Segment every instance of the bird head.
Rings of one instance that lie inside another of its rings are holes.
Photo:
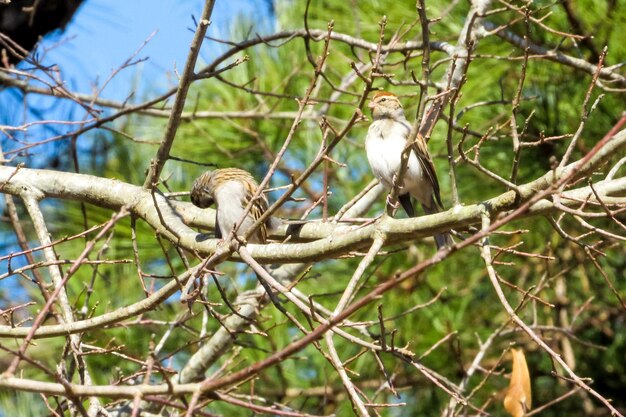
[[[368,105],[368,106],[372,111],[373,120],[389,118],[391,119],[404,118],[404,114],[402,106],[397,96],[390,92],[380,91],[375,93]]]
[[[215,187],[214,175],[215,171],[210,171],[204,173],[194,181],[191,191],[191,200],[194,205],[201,208],[207,208],[214,204],[215,199],[214,195]]]
[[[256,192],[258,185],[251,174],[244,170],[237,168],[224,168],[206,172],[196,179],[191,190],[191,200],[193,204],[201,208],[206,208],[216,203],[218,204],[225,199],[238,199],[247,203],[251,196]]]

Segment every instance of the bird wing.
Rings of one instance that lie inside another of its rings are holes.
[[[243,185],[243,195],[238,196],[243,209],[250,202],[257,191],[258,185],[251,174],[244,170],[237,168],[225,168],[214,171],[215,180],[219,183],[225,183],[231,181],[236,181]],[[268,201],[262,193],[254,202],[248,215],[255,221],[259,219],[268,208]],[[267,238],[267,224],[262,224],[253,236],[258,236],[260,243],[265,243]]]
[[[256,221],[264,214],[268,207],[268,202],[264,194],[261,194],[254,202],[249,213],[252,218]],[[246,192],[245,200],[246,204],[248,204],[256,192],[258,187],[255,181],[244,181]],[[259,226],[259,230],[257,232],[260,237],[261,243],[265,243],[267,240],[267,223],[269,222],[265,222]]]
[[[426,142],[419,132],[416,139],[412,144],[412,148],[419,162],[421,167],[432,187],[436,202],[440,208],[443,208],[440,195],[440,190],[437,176],[432,158],[428,152]]]
[[[415,217],[415,211],[412,203],[410,194],[408,193],[404,193],[406,194],[399,195],[398,199],[404,209],[406,213],[409,217]]]

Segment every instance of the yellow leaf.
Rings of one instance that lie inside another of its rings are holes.
[[[504,408],[514,417],[523,417],[531,408],[532,397],[531,396],[531,382],[525,356],[522,350],[511,349],[513,361],[511,379],[504,400]]]

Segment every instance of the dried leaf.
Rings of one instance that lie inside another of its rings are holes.
[[[531,410],[531,383],[528,368],[523,350],[511,349],[513,361],[511,379],[504,401],[504,408],[514,417],[523,417],[527,411]]]

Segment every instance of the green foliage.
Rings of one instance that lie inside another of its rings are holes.
[[[0,391],[0,415],[8,417],[12,416],[29,417],[37,417],[46,414],[48,411],[40,396],[36,394],[12,391]]]
[[[460,381],[484,340],[499,326],[506,325],[481,366],[496,371],[471,400],[477,407],[501,395],[508,382],[503,373],[511,367],[499,357],[513,343],[526,348],[536,404],[546,403],[566,392],[563,383],[551,375],[551,359],[506,322],[510,319],[495,296],[478,249],[470,248],[407,282],[379,301],[384,317],[399,317],[387,323],[387,344],[393,329],[395,346],[407,346],[420,356],[450,333],[454,333],[420,362],[456,384]],[[621,407],[626,407],[621,391],[626,386],[624,312],[599,271],[583,257],[583,249],[558,235],[547,220],[540,217],[512,222],[503,231],[526,229],[525,233],[493,235],[490,244],[542,255],[528,258],[505,252],[498,257],[497,273],[516,288],[504,287],[509,300],[526,322],[561,325],[558,310],[565,307],[572,318],[591,296],[594,300],[571,325],[579,340],[571,341],[580,374],[595,379],[594,387]],[[249,60],[221,77],[193,85],[186,112],[296,112],[295,97],[301,97],[314,73],[302,38],[295,38],[246,49]],[[509,179],[513,158],[510,121],[512,105],[521,78],[523,51],[493,36],[481,40],[453,115],[460,127],[479,134],[464,137],[466,150],[485,139],[479,158],[485,167]],[[251,171],[260,180],[287,137],[293,118],[190,118],[180,128],[171,154],[179,158],[220,167],[236,166]],[[519,129],[528,124],[522,140],[535,141],[542,137],[571,135],[577,130],[591,76],[576,69],[533,57],[528,63],[516,121]],[[310,412],[346,416],[354,413],[335,371],[313,345],[260,375],[254,385],[259,395]],[[324,30],[333,19],[335,31],[377,43],[381,16],[387,15],[384,43],[400,32],[404,41],[422,40],[414,2],[381,0],[369,2],[312,1],[308,17],[309,28]],[[381,415],[438,415],[451,398],[414,369],[386,354],[380,357],[388,372],[398,378],[399,398],[379,388],[384,382],[374,357],[368,351],[349,365],[354,382],[377,402],[406,402],[405,408],[382,410]],[[134,263],[82,267],[69,283],[70,296],[79,311],[94,278],[87,311],[95,316],[144,298]],[[157,310],[142,315],[137,323],[90,334],[88,344],[122,348],[123,354],[141,361],[169,327],[161,323],[176,320],[185,310],[176,295]],[[362,146],[368,123],[357,124],[331,155],[344,166],[326,164],[331,192],[327,208],[331,216],[372,180]],[[302,333],[272,305],[262,311],[256,331],[237,336],[240,348],[233,369],[249,365],[288,345]],[[619,26],[626,18],[625,9],[588,0],[575,2],[585,29],[598,28],[593,41],[597,48],[609,43],[608,66],[626,60],[626,47],[621,40]],[[132,143],[118,133],[109,138],[109,148],[97,173],[140,185],[156,147]],[[331,310],[361,258],[318,262],[297,287]],[[162,240],[167,258],[152,229],[137,221],[137,243],[143,271],[161,278],[145,280],[157,288],[184,266],[172,243]],[[289,175],[302,171],[315,158],[323,139],[317,121],[309,118],[301,122],[270,186],[289,185]],[[594,51],[555,32],[573,30],[560,3],[536,2],[534,9],[546,8],[551,33],[531,22],[528,39],[549,49],[559,46],[564,53],[591,59]],[[378,257],[356,297],[433,254],[435,248],[424,242],[415,242]],[[184,328],[176,327],[159,356],[167,366],[178,369],[198,347],[197,339],[204,307],[196,303]],[[327,99],[351,72],[350,62],[368,61],[368,54],[334,40],[316,96]],[[623,109],[623,95],[606,93],[588,120],[573,159],[589,149],[616,123]],[[480,202],[506,191],[503,185],[461,162],[456,173],[462,205]],[[568,141],[557,140],[522,150],[519,183],[527,182],[550,170],[552,156],[562,157]],[[86,358],[96,383],[106,384],[141,371],[141,365],[111,353]],[[446,145],[447,123],[441,120],[429,141],[447,207],[451,204]],[[328,110],[328,121],[339,131],[353,113],[365,85],[360,80],[348,86]],[[463,1],[431,26],[431,40],[455,43],[469,8]],[[257,283],[246,267],[234,263],[220,264],[220,281],[230,299]],[[170,159],[163,174],[171,191],[188,190],[193,179],[208,168]],[[119,222],[107,247],[97,246],[106,258],[133,260],[130,218]],[[421,59],[394,53],[387,58],[384,71],[394,75],[392,83],[408,83],[421,75]],[[82,232],[84,216],[79,203],[63,203],[62,211],[55,205],[55,237]],[[620,294],[626,293],[624,246],[605,249],[607,256],[599,261]],[[306,199],[305,203],[288,203],[280,214],[286,217],[298,216],[322,191],[323,168],[318,169],[294,196]],[[157,141],[166,122],[136,115],[120,129],[127,135]],[[304,2],[281,1],[276,3],[278,24],[284,29],[303,27]],[[416,115],[419,89],[414,84],[398,86],[379,78],[373,86],[401,94],[408,115]],[[373,339],[381,336],[375,307],[357,312],[350,320],[368,322]],[[571,398],[541,413],[545,416],[567,415],[580,407],[580,399]],[[57,247],[61,258],[75,260],[87,240],[77,239]],[[432,51],[433,81],[443,79],[448,62],[445,53]],[[109,221],[110,211],[86,206],[88,227]],[[335,337],[342,361],[359,354],[362,348]],[[211,282],[206,301],[222,304],[214,309],[221,316],[230,313]],[[332,395],[288,396],[286,388],[306,391],[325,386]],[[442,15],[451,3],[428,2],[427,13],[432,18]],[[544,336],[557,351],[563,350],[564,336],[547,330]],[[494,14],[493,21],[501,25],[521,16],[511,11]],[[477,387],[488,374],[481,372],[471,378],[466,393]],[[509,29],[522,37],[527,31],[522,18]],[[235,408],[220,403],[210,410],[227,415]],[[439,300],[404,316],[411,307],[428,302],[441,292]],[[322,42],[310,42],[313,60],[322,52]],[[63,347],[53,345],[47,365],[53,364]],[[542,290],[530,302],[524,291],[542,285]],[[209,320],[205,333],[212,334],[220,328],[217,320]],[[383,198],[367,214],[374,217],[383,211]],[[504,413],[499,401],[486,411],[498,416]],[[304,324],[305,316],[286,302],[285,306]],[[451,135],[455,148],[464,135],[456,129]],[[239,41],[245,34],[240,27],[230,37]],[[20,394],[14,404],[17,410],[28,396]],[[566,286],[567,297],[557,294],[558,285]],[[321,218],[321,208],[312,211],[310,218]],[[558,307],[548,307],[541,301],[558,302]],[[601,94],[595,89],[588,106]],[[325,104],[314,104],[311,115]],[[226,355],[213,371],[231,357]]]

